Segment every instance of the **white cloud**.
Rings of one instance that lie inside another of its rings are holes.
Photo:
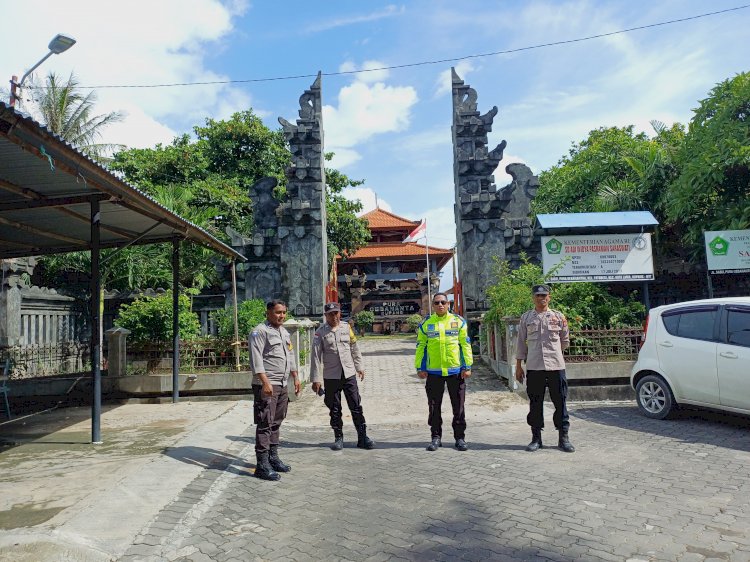
[[[353,83],[341,89],[337,97],[338,106],[323,105],[323,118],[326,150],[332,151],[340,155],[335,161],[336,167],[342,167],[359,159],[359,155],[354,148],[377,134],[402,131],[408,128],[410,121],[410,110],[418,101],[416,90],[410,86],[389,86],[382,82],[371,83],[357,79]]]
[[[494,174],[496,186],[498,190],[510,184],[513,180],[512,176],[505,171],[505,168],[512,163],[519,163],[528,165],[524,159],[520,157],[505,153]]]
[[[398,7],[392,4],[387,6],[382,10],[366,14],[356,15],[334,19],[328,19],[325,21],[309,25],[306,30],[309,33],[314,33],[361,23],[369,22],[400,15],[405,13],[405,6]]]
[[[141,108],[133,103],[117,108],[126,114],[125,120],[115,123],[106,128],[106,139],[116,139],[117,143],[133,148],[150,148],[159,143],[168,143],[179,134],[146,114]],[[107,107],[103,106],[97,108],[103,113],[109,112]]]
[[[74,3],[53,3],[42,0],[26,0],[13,6],[14,21],[32,23],[8,27],[0,37],[0,51],[15,55],[0,58],[0,76],[20,75],[42,55],[50,38],[62,31],[76,38],[77,44],[68,51],[48,59],[38,71],[41,77],[52,70],[66,77],[72,70],[83,86],[169,84],[174,83],[220,81],[228,78],[206,69],[206,55],[221,48],[221,44],[233,31],[233,19],[245,13],[249,4],[244,0],[232,0],[227,3],[216,0],[193,0],[188,10],[180,0],[132,0],[114,15],[97,0],[79,0]],[[148,143],[172,141],[173,131],[165,122],[185,131],[208,115],[224,117],[251,104],[248,96],[229,84],[185,87],[155,88],[97,88],[97,110],[102,111],[121,110],[129,114],[124,123],[104,130],[104,142],[143,146]]]
[[[452,93],[452,76],[451,69],[447,69],[440,73],[436,82],[434,97],[437,98]],[[466,78],[472,71],[476,70],[472,62],[468,60],[463,60],[454,65],[455,70],[459,77],[466,83]]]
[[[377,208],[379,208],[384,211],[393,212],[390,204],[381,198],[377,197],[376,193],[373,189],[365,187],[355,187],[353,188],[347,188],[342,191],[342,195],[346,198],[352,201],[360,201],[363,206],[360,216]]]
[[[383,62],[375,60],[364,61],[361,66],[357,66],[353,61],[347,61],[341,64],[339,68],[339,72],[356,72],[355,76],[355,80],[365,83],[369,83],[384,82],[390,75],[389,69],[385,68],[387,64]]]
[[[339,170],[340,170],[362,159],[362,156],[355,150],[349,148],[337,147],[331,147],[326,141],[325,152],[333,152],[333,158],[325,166]]]

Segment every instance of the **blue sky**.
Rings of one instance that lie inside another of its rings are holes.
[[[371,209],[377,192],[381,207],[412,219],[427,217],[431,244],[448,248],[454,243],[450,65],[478,92],[481,112],[499,106],[490,143],[507,140],[506,157],[495,176],[499,187],[509,182],[502,168],[512,161],[523,161],[537,173],[551,166],[594,127],[630,125],[650,133],[650,120],[688,122],[692,110],[717,82],[749,69],[750,63],[750,8],[719,15],[572,44],[452,62],[361,74],[323,77],[325,148],[337,152],[335,165],[352,178],[367,180],[365,186],[351,193]],[[124,85],[260,79],[396,65],[512,49],[621,30],[741,6],[741,1],[533,1],[428,0],[397,3],[373,1],[168,0],[86,1],[0,0],[1,13],[14,19],[0,37],[0,76],[20,75],[46,52],[47,41],[59,31],[73,35],[79,42],[68,52],[47,60],[41,71],[75,72],[83,85]],[[101,109],[126,111],[128,118],[108,131],[106,140],[141,147],[166,142],[209,117],[221,118],[251,106],[270,127],[278,128],[277,117],[296,118],[299,94],[311,84],[312,77],[286,80],[166,88],[97,90]]]

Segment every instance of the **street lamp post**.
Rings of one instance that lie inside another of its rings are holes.
[[[11,107],[15,107],[15,102],[20,99],[18,92],[29,75],[53,54],[59,54],[64,52],[74,45],[77,41],[73,38],[63,34],[57,34],[50,42],[48,46],[48,53],[24,74],[19,82],[17,76],[13,75],[10,82],[11,86],[9,104]]]

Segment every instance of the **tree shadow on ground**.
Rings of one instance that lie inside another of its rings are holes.
[[[224,471],[244,476],[252,476],[255,468],[255,464],[249,462],[245,459],[232,454],[208,448],[187,446],[185,447],[169,447],[165,448],[162,454],[179,461],[188,464],[201,467],[206,470],[211,470]]]
[[[554,544],[546,544],[537,539],[532,547],[524,546],[530,542],[522,537],[517,547],[513,544],[518,532],[503,538],[503,531],[515,530],[516,522],[512,520],[499,521],[497,516],[478,503],[472,503],[461,500],[453,500],[445,505],[445,512],[438,517],[426,517],[408,540],[413,544],[404,544],[404,540],[387,536],[382,544],[382,554],[387,558],[421,561],[449,561],[453,560],[492,561],[546,560],[557,561],[571,560],[570,556],[563,553]],[[539,529],[538,534],[544,534],[545,530]]]
[[[571,412],[571,417],[578,418],[594,423],[671,438],[686,443],[706,444],[744,451],[750,451],[750,440],[748,440],[748,429],[750,429],[750,416],[683,407],[676,411],[673,419],[662,420],[652,419],[641,414],[636,405],[620,406],[577,406]]]

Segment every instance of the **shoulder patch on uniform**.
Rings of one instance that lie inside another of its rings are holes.
[[[251,336],[255,337],[259,336],[259,332],[256,330],[252,332],[251,331]]]

